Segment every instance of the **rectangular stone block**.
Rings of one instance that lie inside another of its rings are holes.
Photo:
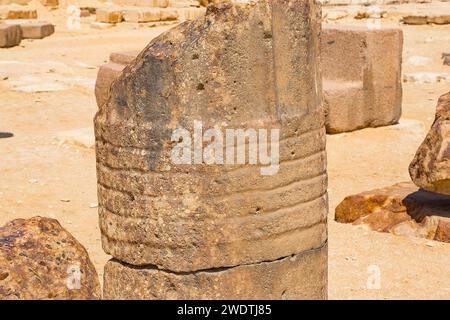
[[[195,20],[196,18],[204,16],[206,12],[206,8],[195,8],[191,7],[189,8],[176,8],[177,12],[178,12],[179,18],[182,21],[191,20]]]
[[[95,88],[95,92],[97,104],[99,106],[103,105],[107,101],[111,85],[113,82],[120,74],[126,65],[112,62],[110,62],[100,67],[97,76]]]
[[[15,24],[19,26],[22,30],[22,39],[41,39],[49,36],[53,34],[55,30],[54,25],[47,22],[43,22],[25,21],[10,20],[5,23],[11,24]]]
[[[401,84],[402,34],[401,29],[391,29],[387,28],[373,29],[358,26],[334,25],[324,25],[321,42],[321,53],[322,71],[324,86],[324,99],[327,110],[327,133],[334,133],[346,132],[368,127],[378,127],[397,123],[401,114],[402,89]]]
[[[22,32],[20,27],[16,25],[14,25],[0,24],[0,48],[4,48],[16,46],[20,44],[22,37]]]
[[[11,5],[7,6],[0,6],[0,19],[6,20],[7,19],[37,19],[37,12],[36,10],[26,6],[14,5]]]
[[[161,19],[161,10],[158,8],[141,8],[131,7],[123,10],[123,15],[124,21],[137,23],[152,22],[160,21]]]
[[[122,9],[120,8],[98,8],[96,11],[96,20],[97,22],[110,23],[118,23],[122,22],[123,18]]]
[[[259,263],[214,270],[209,270],[179,274],[155,268],[140,268],[125,264],[115,260],[110,260],[106,265],[104,271],[104,299],[123,300],[148,300],[171,299],[193,300],[216,299],[222,300],[287,299],[327,299],[327,246],[320,248],[287,257],[276,261]]]

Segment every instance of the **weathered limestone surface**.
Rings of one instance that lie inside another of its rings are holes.
[[[318,61],[320,22],[320,10],[312,0],[262,0],[255,4],[235,5],[228,3],[209,6],[206,17],[182,24],[153,40],[113,83],[108,100],[100,105],[95,120],[100,225],[104,250],[116,259],[134,265],[151,265],[174,272],[189,272],[273,261],[322,247],[326,244],[327,192],[324,114],[321,104],[321,79]],[[274,176],[261,176],[260,166],[186,165],[174,165],[170,157],[173,144],[171,137],[173,130],[182,127],[193,132],[193,120],[202,120],[204,128],[280,128],[280,170]],[[318,263],[313,267],[324,271],[325,265]],[[304,292],[305,295],[317,296],[321,293]]]
[[[152,300],[157,299],[249,299],[323,299],[327,297],[326,275],[327,271],[327,246],[274,261],[240,266],[218,270],[204,271],[186,274],[179,274],[153,268],[143,268],[130,266],[115,260],[111,260],[105,265],[104,280],[104,298],[117,300],[134,299]],[[319,264],[326,267],[318,268]]]
[[[332,133],[346,132],[368,127],[376,127],[398,123],[401,113],[402,88],[401,83],[401,67],[403,35],[401,29],[393,29],[385,28],[370,30],[366,27],[342,25],[325,25],[322,32],[321,47],[324,98],[327,110],[327,132]]]
[[[409,168],[410,176],[416,185],[424,189],[434,192],[450,195],[450,91],[440,97],[438,102],[435,120],[430,131],[424,141],[419,148]]]
[[[22,33],[22,39],[41,39],[49,36],[53,34],[55,30],[54,25],[50,23],[41,21],[25,20],[10,20],[5,22],[8,24],[14,24],[20,26]]]
[[[35,217],[26,220],[17,218],[0,228],[0,300],[7,299],[100,299],[101,291],[98,276],[85,248],[54,219],[39,217]],[[78,276],[80,281],[78,286],[76,280]]]
[[[129,22],[141,23],[146,22],[166,21],[175,20],[178,18],[178,12],[174,9],[149,8],[131,7],[123,10],[123,17],[124,21]]]
[[[130,51],[128,52],[118,52],[110,54],[110,61],[106,64],[100,67],[98,72],[96,81],[95,92],[97,104],[99,106],[103,105],[107,101],[109,94],[111,85],[116,78],[118,77],[125,67],[127,65],[133,61],[137,56],[139,52],[135,51]]]
[[[170,4],[170,0],[113,0],[112,2],[115,4],[125,6],[131,6],[150,7],[158,7],[165,8],[169,6]]]
[[[389,232],[394,234],[426,238],[444,242],[450,242],[450,196],[442,195],[418,189],[412,182],[404,182],[388,187],[369,191],[346,197],[339,205],[336,209],[335,216],[336,221],[344,223],[351,223],[359,225],[366,225],[374,230],[382,232]]]
[[[0,48],[6,48],[15,46],[19,45],[22,39],[22,31],[20,27],[15,25],[0,24]]]

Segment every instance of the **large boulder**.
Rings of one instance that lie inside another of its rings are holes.
[[[445,242],[450,242],[450,196],[441,195],[423,190],[419,190],[412,182],[403,182],[395,185],[358,194],[346,197],[337,207],[335,213],[335,220],[342,223],[349,223],[366,226],[373,230],[383,232],[389,232],[398,235],[402,235],[420,237]]]
[[[106,102],[100,104],[95,120],[100,226],[104,250],[124,264],[123,268],[152,265],[167,272],[194,273],[204,270],[221,270],[273,262],[311,250],[326,250],[327,186],[324,113],[321,103],[321,78],[318,58],[320,25],[320,10],[313,0],[262,0],[251,4],[224,3],[209,6],[206,17],[182,24],[155,39],[124,69],[113,83]],[[201,121],[204,130],[215,128],[221,132],[230,129],[279,130],[279,167],[273,175],[262,175],[268,165],[244,163],[232,164],[207,163],[207,156],[192,164],[181,164],[173,161],[173,146],[186,140],[173,139],[173,133],[182,127],[190,134],[194,134],[196,120]],[[311,267],[321,274],[309,291],[292,297],[324,297],[326,282],[326,264],[320,259],[311,261]],[[168,292],[160,292],[158,298],[166,297]],[[299,271],[298,277],[308,277],[306,273]]]
[[[17,219],[10,222],[0,228],[0,300],[5,299],[97,299],[102,298],[98,276],[85,248],[54,219],[39,217],[29,219]]]
[[[439,193],[450,195],[450,92],[441,96],[438,102],[435,120],[429,132],[424,141],[419,148],[413,160],[410,165],[409,170],[412,179],[416,185],[426,190]]]

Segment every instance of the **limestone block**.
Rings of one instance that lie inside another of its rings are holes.
[[[401,83],[402,31],[398,29],[383,28],[379,29],[369,29],[365,27],[341,25],[325,25],[322,32],[321,47],[322,70],[324,85],[324,98],[327,110],[327,132],[332,133],[346,132],[368,127],[376,127],[398,123],[401,113],[402,88]]]
[[[106,7],[104,8],[98,8],[96,11],[96,20],[97,22],[110,23],[118,23],[122,22],[123,18],[122,9],[118,8]]]

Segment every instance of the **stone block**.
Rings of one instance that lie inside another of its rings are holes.
[[[123,18],[122,8],[116,8],[106,7],[104,8],[98,8],[96,11],[96,20],[97,22],[108,23],[118,23],[122,22]]]
[[[116,300],[148,300],[165,299],[200,300],[207,299],[230,300],[244,299],[248,300],[261,299],[326,299],[327,295],[326,277],[327,271],[327,249],[325,245],[324,247],[283,258],[279,260],[239,266],[217,270],[208,270],[185,274],[179,274],[155,268],[142,268],[124,264],[115,260],[111,260],[106,264],[104,272],[104,298]]]
[[[19,45],[22,39],[22,31],[20,27],[16,25],[0,24],[0,48],[6,48],[15,46]]]
[[[397,123],[401,114],[402,89],[401,82],[402,36],[402,30],[385,28],[377,29],[369,29],[365,27],[341,25],[324,25],[321,42],[322,52],[321,52],[324,98],[327,111],[327,133],[334,133],[346,132],[368,127],[378,127]]]
[[[327,240],[327,186],[324,113],[322,106],[319,57],[320,9],[313,0],[263,0],[256,3],[242,4],[223,3],[209,6],[205,18],[181,24],[153,40],[113,83],[106,101],[100,102],[95,122],[99,209],[103,248],[116,259],[129,264],[140,266],[152,265],[173,272],[194,272],[208,269],[227,268],[275,261],[323,247]],[[205,128],[280,129],[279,172],[273,175],[260,175],[263,165],[177,164],[172,161],[172,130],[182,127],[192,134],[195,121],[201,119]],[[317,263],[314,268],[323,271],[323,265]],[[306,273],[298,272],[298,277],[308,277]],[[310,296],[324,296],[316,292]]]

